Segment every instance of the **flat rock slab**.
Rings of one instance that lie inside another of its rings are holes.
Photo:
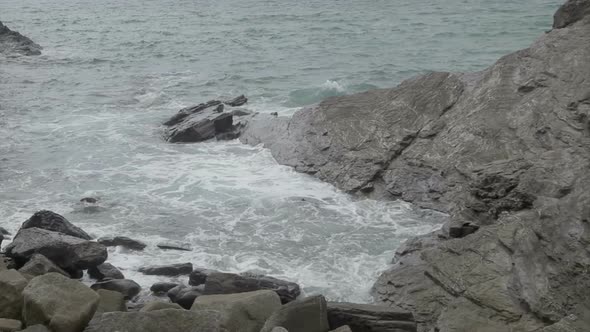
[[[187,243],[178,242],[174,241],[165,241],[167,242],[162,242],[157,244],[157,247],[161,249],[168,250],[190,251],[192,251],[192,247]]]
[[[108,247],[111,246],[121,246],[129,249],[136,250],[143,250],[147,245],[140,241],[132,239],[128,237],[122,236],[118,236],[114,237],[102,237],[96,241]]]
[[[138,271],[144,274],[149,275],[174,276],[185,275],[189,275],[193,271],[193,267],[192,263],[182,263],[178,264],[163,265],[153,266],[141,267]]]
[[[327,306],[328,318],[331,330],[344,326],[348,326],[354,331],[401,331],[413,332],[417,331],[417,326],[412,313],[397,307],[389,306],[361,304],[338,302],[329,302]]]

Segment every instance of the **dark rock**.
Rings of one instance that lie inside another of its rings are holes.
[[[587,0],[568,0],[565,4],[558,9],[554,16],[554,20],[553,27],[557,29],[564,28],[580,20],[586,16],[590,14],[590,2]]]
[[[196,268],[190,273],[189,278],[189,285],[196,286],[198,286],[206,283],[207,277],[212,273],[220,272],[219,271],[201,268]]]
[[[449,236],[452,238],[461,238],[474,233],[480,228],[479,226],[468,223],[463,223],[462,225],[458,226],[453,226],[449,227]]]
[[[282,306],[281,308],[270,316],[264,325],[260,332],[271,332],[276,327],[284,327],[290,332],[325,332],[329,331],[329,325],[327,317],[326,302],[324,296],[318,295],[294,301]]]
[[[1,246],[4,239],[4,235],[0,233],[0,246]]]
[[[126,279],[114,279],[97,282],[90,287],[95,290],[104,289],[118,292],[123,294],[126,299],[131,299],[137,295],[138,295],[141,290],[141,286],[132,280]]]
[[[190,245],[190,244],[178,242],[170,241],[166,241],[168,242],[162,242],[157,244],[157,247],[161,249],[168,250],[193,251]]]
[[[230,132],[234,129],[233,122],[233,116],[229,113],[219,113],[214,109],[196,113],[185,119],[180,123],[171,127],[166,131],[165,136],[166,140],[171,143],[186,142],[199,142],[215,138],[218,135],[225,133]]]
[[[238,109],[231,111],[231,114],[236,117],[246,116],[248,115],[252,115],[253,113],[249,111],[241,109]]]
[[[178,286],[179,285],[178,283],[166,282],[157,282],[152,285],[150,289],[153,293],[159,294],[166,293],[170,290]]]
[[[87,197],[80,199],[80,202],[86,203],[95,204],[98,202],[98,199],[91,197]]]
[[[247,103],[248,99],[243,95],[241,95],[229,101],[225,101],[224,104],[234,107],[241,106]]]
[[[31,217],[23,223],[19,231],[24,229],[33,228],[38,228],[56,232],[87,240],[91,240],[91,236],[78,227],[72,224],[62,216],[51,211],[45,210],[37,212]]]
[[[132,239],[128,237],[122,236],[118,236],[114,237],[103,237],[98,239],[97,241],[102,244],[108,247],[111,246],[122,246],[129,249],[136,250],[143,250],[147,245],[140,241]]]
[[[204,110],[221,104],[221,101],[211,100],[211,101],[194,106],[185,108],[181,110],[174,116],[164,123],[165,126],[173,126],[178,124],[182,122],[186,118],[190,115],[198,113]]]
[[[124,295],[116,291],[112,291],[104,289],[98,289],[96,292],[100,297],[98,306],[95,314],[101,314],[107,312],[123,312],[127,311]]]
[[[170,276],[189,275],[193,271],[193,267],[192,263],[182,263],[180,264],[176,264],[153,266],[143,267],[138,270],[140,272],[147,275],[155,275]]]
[[[167,293],[167,295],[172,302],[178,304],[185,309],[190,309],[195,299],[203,294],[203,290],[202,287],[188,287],[184,285],[180,285],[170,289]]]
[[[278,116],[278,112],[271,112],[270,115],[274,116]]]
[[[2,227],[0,227],[0,234],[5,235],[11,235],[11,233],[9,231]]]
[[[7,54],[20,54],[28,56],[35,55],[40,55],[42,47],[35,43],[30,39],[26,37],[15,31],[11,30],[0,22],[0,53]]]
[[[22,310],[23,299],[22,292],[29,281],[19,272],[11,269],[12,270],[4,270],[0,271],[0,317],[14,319],[20,319]]]
[[[392,306],[380,306],[364,304],[329,302],[327,308],[328,318],[331,330],[348,325],[353,332],[360,331],[404,331],[413,332],[417,331],[417,325],[411,312]]]
[[[106,247],[98,243],[44,229],[36,228],[26,228],[19,231],[10,245],[6,247],[6,255],[14,259],[18,265],[22,266],[36,253],[42,254],[62,269],[69,271],[79,269],[87,269],[103,263],[107,257],[107,252]]]
[[[281,299],[282,303],[287,303],[296,299],[300,294],[300,287],[295,283],[282,280],[266,276],[250,274],[244,274],[240,275],[229,273],[224,273],[214,272],[207,276],[204,290],[204,294],[225,294],[247,292],[266,289],[275,291]]]
[[[116,267],[109,263],[104,263],[97,266],[88,269],[88,275],[92,278],[99,280],[102,280],[106,278],[115,279],[125,279],[123,273]]]
[[[61,274],[67,277],[70,277],[70,274],[57,266],[46,257],[41,254],[34,254],[31,258],[23,267],[19,269],[19,272],[33,276],[37,276],[53,272]]]

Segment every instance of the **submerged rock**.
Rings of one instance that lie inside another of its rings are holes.
[[[10,29],[0,22],[0,53],[9,55],[14,54],[20,54],[28,56],[35,55],[40,55],[42,47],[35,43],[30,39],[28,37],[24,36],[17,32]]]
[[[190,245],[191,244],[172,241],[165,241],[167,242],[162,242],[157,244],[157,247],[161,249],[168,250],[193,251]]]

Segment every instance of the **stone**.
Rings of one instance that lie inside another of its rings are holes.
[[[8,230],[3,227],[0,227],[0,234],[10,236],[8,235],[12,235],[11,234]]]
[[[11,55],[18,54],[28,56],[36,55],[40,55],[42,47],[34,42],[30,39],[28,37],[24,36],[17,32],[11,30],[0,22],[0,53]]]
[[[0,246],[1,246],[4,239],[4,235],[0,233]]]
[[[185,310],[179,304],[159,301],[151,301],[153,302],[148,302],[144,307],[140,309],[140,312],[146,312],[160,310],[168,309],[172,309]]]
[[[559,29],[564,28],[580,20],[586,16],[590,14],[590,2],[586,0],[568,0],[565,4],[558,9],[554,16],[553,28]]]
[[[124,312],[127,311],[126,303],[124,296],[120,292],[112,291],[104,289],[99,289],[95,291],[99,296],[99,303],[96,312],[97,313],[120,311]]]
[[[28,281],[23,275],[14,269],[0,271],[0,317],[11,319],[21,319],[22,304],[23,300],[22,292],[27,285]]]
[[[123,273],[116,267],[109,263],[102,263],[102,264],[92,267],[88,269],[88,275],[92,278],[99,280],[102,280],[107,278],[114,279],[125,279]]]
[[[98,199],[93,197],[85,197],[81,199],[80,198],[80,202],[85,203],[96,204],[98,201]]]
[[[282,327],[274,327],[271,332],[288,332],[288,330]]]
[[[30,326],[23,330],[20,331],[22,332],[52,332],[46,326],[39,324],[31,326]]]
[[[140,241],[132,239],[128,237],[122,236],[117,236],[115,237],[103,237],[98,239],[97,242],[102,244],[107,247],[114,246],[121,246],[133,250],[143,250],[147,245]]]
[[[10,319],[0,318],[0,331],[5,332],[11,332],[20,331],[22,328],[22,322],[18,320]]]
[[[193,265],[190,263],[182,263],[180,264],[174,264],[153,266],[141,267],[138,271],[144,274],[149,275],[174,276],[185,275],[189,275],[193,270]]]
[[[23,320],[27,326],[38,324],[43,324],[48,326],[51,330],[63,332],[81,332],[92,318],[99,304],[99,295],[86,286],[79,282],[68,278],[58,273],[50,273],[36,277],[30,281],[23,291],[24,301],[22,315],[23,313]]]
[[[11,244],[6,247],[6,255],[14,259],[17,264],[24,265],[34,254],[38,253],[43,255],[58,266],[66,271],[75,270],[83,270],[103,263],[107,257],[107,252],[106,247],[98,243],[52,231],[38,228],[28,228],[20,230],[13,240]]]
[[[179,285],[178,283],[168,282],[157,282],[152,285],[150,289],[153,293],[161,294],[162,293],[166,293],[170,290],[178,286]]]
[[[449,236],[452,238],[461,238],[474,233],[480,228],[479,226],[471,224],[472,223],[463,223],[462,225],[456,226],[450,226],[449,229]]]
[[[247,103],[248,99],[243,95],[241,95],[237,97],[228,101],[225,101],[224,104],[234,107],[241,106]]]
[[[97,290],[102,289],[119,292],[119,293],[123,294],[125,299],[131,299],[138,295],[141,290],[141,286],[132,280],[126,279],[113,279],[107,280],[100,281],[90,286],[93,290]]]
[[[297,300],[284,305],[270,316],[264,325],[260,332],[271,332],[276,327],[284,327],[290,332],[329,332],[329,326],[327,312],[327,304],[325,299],[322,295],[318,295]]]
[[[300,294],[300,287],[295,283],[282,280],[267,276],[252,274],[243,274],[239,275],[230,273],[213,272],[207,277],[203,294],[207,295],[216,294],[228,294],[254,291],[267,289],[275,291],[281,299],[281,303],[287,303],[296,299]]]
[[[196,268],[190,273],[189,278],[189,285],[196,286],[198,286],[206,283],[207,277],[212,273],[219,272],[219,271],[208,269],[200,268]]]
[[[279,297],[275,292],[268,290],[261,290],[259,291],[249,292],[234,294],[212,295],[204,295],[197,298],[191,307],[191,311],[212,310],[220,312],[222,319],[222,325],[230,331],[259,332],[268,318],[277,310],[281,308],[281,302]]]
[[[349,326],[345,325],[343,326],[342,326],[330,331],[331,332],[352,332],[352,330]]]
[[[168,309],[143,312],[129,312],[125,313],[117,312],[106,313],[102,315],[95,317],[84,331],[87,332],[112,332],[114,331],[127,332],[139,331],[144,332],[177,332],[181,331],[186,332],[231,332],[221,326],[220,314],[214,311],[205,311],[195,312],[186,310]]]
[[[179,124],[189,116],[200,112],[208,108],[216,107],[223,102],[216,100],[211,100],[206,103],[202,103],[198,105],[181,109],[180,111],[163,124],[166,126],[174,126]]]
[[[327,312],[330,329],[335,329],[346,326],[355,331],[400,331],[417,332],[417,326],[412,313],[397,307],[379,305],[359,304],[340,302],[329,302],[327,305]]]
[[[187,117],[180,123],[170,127],[165,132],[165,138],[169,143],[188,142],[199,142],[215,138],[217,136],[234,131],[233,116],[231,113],[220,113],[220,108],[224,105],[218,105],[217,107],[204,110],[193,114]]]
[[[192,251],[190,244],[172,241],[168,241],[166,242],[162,242],[157,244],[157,247],[161,249],[168,250],[190,251]]]
[[[46,210],[42,210],[37,212],[26,221],[22,225],[19,231],[24,229],[33,228],[38,228],[56,232],[87,240],[93,239],[92,237],[78,227],[72,224],[64,217],[54,212]]]
[[[174,292],[174,289],[170,290],[167,294],[171,301],[178,304],[185,309],[190,309],[194,302],[196,298],[197,298],[203,294],[202,288],[197,287],[185,287],[178,290],[178,292]],[[174,297],[170,295],[175,294]]]
[[[58,273],[70,278],[70,274],[57,266],[52,262],[44,256],[40,254],[34,254],[28,262],[24,266],[19,269],[19,272],[33,276],[37,276],[52,272]]]

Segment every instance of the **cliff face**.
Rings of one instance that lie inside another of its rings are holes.
[[[296,113],[291,119],[256,115],[245,129],[240,139],[251,144],[265,143],[279,162],[316,176],[350,192],[367,194],[377,198],[401,199],[449,213],[449,223],[439,232],[411,240],[398,252],[394,266],[380,277],[374,288],[375,301],[394,304],[413,311],[425,331],[500,331],[569,330],[590,325],[590,203],[590,62],[590,0],[570,0],[556,13],[554,29],[535,42],[530,48],[505,56],[486,71],[470,74],[434,73],[406,81],[396,88],[371,91],[350,96],[330,98],[316,106]]]
[[[17,32],[11,30],[0,22],[0,54],[10,55],[10,54],[33,55],[40,55],[42,47],[35,43],[30,39],[28,37],[24,36]]]

